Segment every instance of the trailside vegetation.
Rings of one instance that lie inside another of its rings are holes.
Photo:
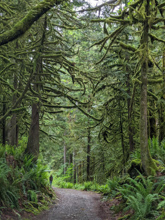
[[[165,141],[165,44],[164,36],[165,18],[165,3],[161,0],[127,0],[121,1],[111,0],[92,7],[88,1],[80,0],[67,1],[63,0],[30,0],[26,1],[18,0],[1,0],[0,5],[0,104],[0,214],[5,214],[7,209],[13,210],[17,216],[21,215],[19,209],[30,211],[36,214],[43,209],[55,195],[48,185],[48,171],[52,172],[56,184],[61,187],[72,188],[84,190],[93,190],[103,193],[107,198],[112,200],[109,204],[120,219],[164,219],[164,199]]]

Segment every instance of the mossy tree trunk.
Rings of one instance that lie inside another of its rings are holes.
[[[37,160],[39,153],[39,101],[36,101],[36,102],[32,104],[32,110],[31,125],[30,127],[28,140],[27,147],[25,151],[25,153],[29,154],[30,155],[34,156],[34,159]],[[37,82],[38,76],[38,74],[41,73],[41,60],[40,55],[38,55],[35,61],[35,65],[34,69],[35,73],[34,88],[34,92],[35,90],[38,94],[39,92],[39,85],[37,84],[35,84],[35,79]],[[36,97],[36,99],[38,98],[40,97]]]
[[[91,165],[91,154],[90,156],[91,152],[91,135],[90,120],[88,116],[88,122],[87,137],[87,181],[90,181],[91,169],[90,171]],[[90,105],[88,108],[88,112],[90,115]]]
[[[77,178],[76,177],[76,170],[77,168],[75,156],[76,154],[74,150],[73,152],[73,182],[75,185],[76,181]]]
[[[149,0],[148,0],[143,3],[144,5],[145,3],[145,12],[146,14],[145,19],[143,25],[143,31],[141,41],[141,45],[143,45],[142,56],[143,56],[142,59],[141,78],[141,88],[140,107],[140,140],[141,156],[141,160],[143,168],[147,176],[148,175],[153,175],[156,169],[156,166],[153,161],[151,155],[149,151],[148,142],[147,123],[147,82],[148,62],[148,42],[149,34],[148,36],[149,28],[148,22],[149,6]]]
[[[90,179],[90,158],[91,144],[91,132],[89,127],[88,129],[87,144],[87,181],[91,180]]]
[[[6,143],[6,119],[4,118],[2,122],[2,144],[5,145]],[[3,103],[2,114],[5,115],[6,111],[6,99],[4,94],[3,97]]]
[[[133,87],[133,95],[131,100],[131,93],[130,86],[131,88],[130,81],[131,81],[130,77],[130,73],[128,72],[128,74],[127,80],[126,82],[127,88],[127,92],[129,96],[127,99],[128,116],[128,128],[129,144],[129,151],[132,152],[134,151],[134,141],[133,137],[134,133],[134,129],[132,119],[132,110],[133,106],[134,92],[135,87],[134,89]],[[127,69],[127,71],[130,71],[128,69]]]
[[[34,157],[34,161],[38,159],[39,151],[39,119],[40,105],[40,101],[41,83],[42,85],[41,79],[41,75],[43,72],[42,61],[41,54],[43,50],[44,41],[46,36],[47,20],[47,19],[46,15],[43,21],[41,19],[41,30],[43,30],[40,46],[38,50],[37,52],[36,50],[36,56],[34,59],[34,65],[33,69],[34,73],[34,79],[33,84],[34,84],[33,88],[35,92],[36,100],[32,105],[32,112],[31,125],[30,127],[28,140],[27,147],[25,151],[25,153],[32,155]],[[40,34],[40,30],[38,33]]]
[[[66,157],[67,151],[67,147],[65,141],[64,142],[64,176],[66,173],[67,168],[66,165],[67,161]],[[64,136],[65,138],[65,133]]]
[[[32,155],[36,159],[38,158],[39,150],[39,107],[38,103],[34,103],[32,106],[32,113],[31,124],[29,134],[28,140],[27,147],[25,152],[28,154]]]
[[[162,102],[160,103],[159,112],[159,128],[160,126],[159,133],[159,142],[161,142],[165,137],[165,104],[164,106],[165,98],[165,47],[164,45],[163,54],[163,79],[162,92],[161,96]]]
[[[148,123],[148,134],[149,138],[157,137],[157,133],[156,122],[155,112],[154,114],[153,110],[149,110],[148,113],[148,118],[149,116]],[[151,108],[155,110],[156,112],[154,100],[151,100],[150,103]]]
[[[8,132],[7,130],[8,136],[8,144],[12,146],[17,146],[18,144],[18,131],[17,118],[17,114],[15,113],[14,112],[8,124]],[[15,73],[14,76],[14,89],[17,90],[17,77]],[[13,106],[14,104],[15,103],[17,99],[17,95],[15,93],[13,96]]]

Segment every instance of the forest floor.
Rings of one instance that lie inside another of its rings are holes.
[[[115,220],[116,218],[114,217],[106,203],[101,201],[101,195],[93,192],[89,192],[81,191],[70,189],[66,189],[54,188],[54,189],[57,196],[54,206],[53,204],[50,209],[42,212],[41,214],[32,218],[32,220]]]

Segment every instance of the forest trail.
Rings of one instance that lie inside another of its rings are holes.
[[[39,216],[32,218],[35,220],[114,220],[117,219],[113,217],[108,208],[105,207],[101,201],[101,195],[98,194],[93,192],[80,191],[71,189],[66,189],[54,188],[55,192],[57,196],[56,203],[49,210],[42,212]]]

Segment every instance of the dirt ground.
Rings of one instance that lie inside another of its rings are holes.
[[[93,192],[87,192],[70,189],[64,189],[54,188],[57,198],[54,205],[48,210],[43,212],[38,216],[32,218],[32,220],[114,220],[116,219],[112,214],[108,207],[106,207],[105,203],[101,202],[101,195],[98,194]]]

